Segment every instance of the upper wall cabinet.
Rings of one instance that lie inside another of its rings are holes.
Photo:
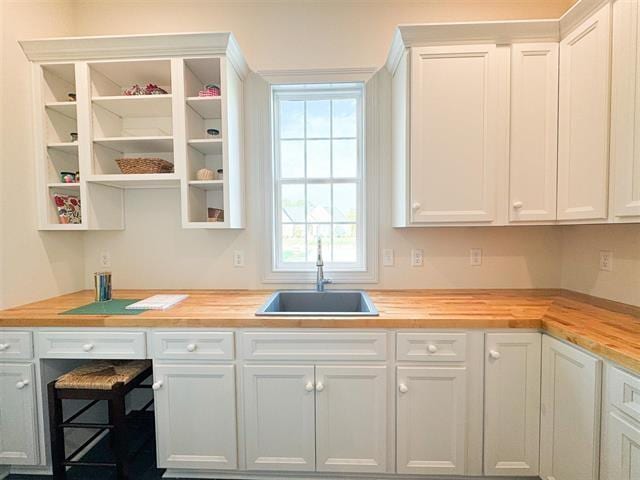
[[[567,35],[560,44],[559,150],[558,173],[558,220],[585,220],[606,219],[608,215],[609,119],[610,24],[610,6],[608,3]]]
[[[613,5],[612,89],[611,96],[611,150],[613,215],[618,221],[640,220],[640,49],[638,43],[640,39],[640,2],[636,0],[617,0]]]

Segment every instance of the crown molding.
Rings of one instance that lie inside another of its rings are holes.
[[[611,0],[581,0],[576,3],[559,19],[560,29],[560,37],[563,39],[592,14],[606,4],[611,2]]]
[[[367,82],[379,69],[375,67],[356,67],[354,68],[311,69],[293,69],[271,70],[259,70],[256,72],[271,84],[319,83],[328,82]]]

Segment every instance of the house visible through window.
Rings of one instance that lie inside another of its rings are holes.
[[[329,270],[365,270],[363,156],[363,138],[362,86],[358,84],[338,84],[332,85],[273,86],[274,204],[274,269],[279,270],[308,270],[315,267],[318,237],[322,239],[324,261]]]

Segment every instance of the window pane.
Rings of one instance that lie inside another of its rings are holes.
[[[349,183],[351,184],[335,184],[333,188],[333,222],[355,222],[357,219],[357,185]]]
[[[280,138],[304,138],[304,101],[280,101],[280,116],[279,120],[280,126]]]
[[[284,262],[305,262],[305,225],[300,225],[282,224],[282,258]]]
[[[330,140],[311,140],[307,142],[307,177],[312,178],[330,178]]]
[[[356,99],[342,99],[338,100],[333,100],[333,137],[357,137],[357,126],[356,103]]]
[[[316,100],[314,101],[307,101],[307,138],[330,138],[330,100]]]
[[[319,223],[322,222],[331,222],[331,185],[325,184],[317,185],[311,184],[307,186],[307,221]]]
[[[307,227],[307,254],[308,258],[307,261],[311,262],[315,262],[317,258],[317,245],[318,237],[320,236],[322,240],[322,247],[323,261],[328,262],[332,261],[331,230],[331,225],[325,224],[309,224]]]
[[[333,176],[337,178],[346,178],[356,177],[357,173],[357,140],[333,140]]]
[[[304,140],[288,140],[280,142],[280,153],[281,161],[280,165],[282,178],[300,178],[304,177]]]
[[[355,224],[338,224],[333,226],[333,262],[357,262],[357,229]]]
[[[305,188],[304,184],[286,184],[282,186],[281,196],[282,214],[282,223],[305,223]]]

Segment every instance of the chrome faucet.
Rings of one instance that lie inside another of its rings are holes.
[[[317,266],[316,289],[317,292],[324,292],[326,284],[333,283],[330,279],[325,278],[323,270],[324,264],[322,256],[322,244],[321,239],[322,238],[318,237],[317,255],[316,268]]]

